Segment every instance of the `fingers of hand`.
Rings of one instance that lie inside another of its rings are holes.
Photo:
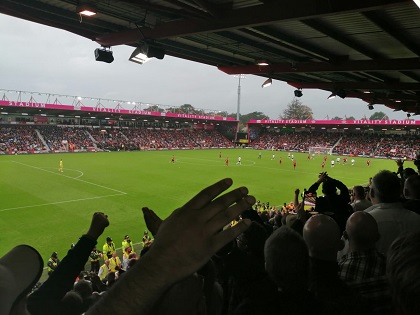
[[[223,231],[214,236],[212,244],[212,249],[215,253],[217,251],[229,242],[236,238],[239,235],[249,228],[250,224],[251,226],[252,221],[248,219],[244,219],[239,222],[234,226]]]
[[[199,209],[206,205],[216,197],[231,186],[233,182],[231,178],[226,178],[204,189],[184,205],[184,208]]]
[[[234,205],[228,208],[223,209],[216,214],[216,215],[212,217],[208,224],[209,233],[214,233],[222,229],[226,225],[237,218],[242,212],[250,208],[254,204],[256,200],[253,196],[246,196],[240,200]]]
[[[201,215],[203,219],[207,221],[217,214],[221,211],[229,207],[236,202],[237,202],[244,198],[248,193],[248,189],[245,187],[240,187],[229,192],[217,198],[211,202],[203,209],[203,213],[199,215]]]

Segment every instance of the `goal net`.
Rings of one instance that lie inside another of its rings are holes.
[[[309,154],[323,154],[323,155],[327,154],[331,155],[332,153],[333,148],[331,147],[309,147]]]

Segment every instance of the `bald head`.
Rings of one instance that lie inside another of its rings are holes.
[[[307,290],[308,280],[309,257],[307,247],[301,236],[296,232],[288,227],[282,226],[272,233],[270,237],[266,241],[264,249],[266,270],[271,279],[276,283],[279,288],[286,292],[301,292]]]
[[[363,211],[359,211],[352,214],[347,221],[346,226],[346,231],[349,241],[350,247],[350,251],[366,250],[375,248],[375,244],[379,239],[379,235],[378,226],[376,220],[368,213]]]
[[[413,175],[408,177],[405,181],[404,186],[404,197],[407,199],[420,199],[420,176],[418,175]]]
[[[336,261],[337,252],[343,248],[343,243],[341,240],[341,233],[338,225],[331,217],[320,214],[311,217],[305,224],[303,232],[303,237],[309,249],[309,253],[311,257],[324,260]]]

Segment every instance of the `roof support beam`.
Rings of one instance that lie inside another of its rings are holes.
[[[330,91],[336,89],[341,89],[380,90],[405,90],[420,91],[420,83],[409,83],[395,82],[391,83],[373,82],[329,82],[325,83],[321,82],[288,82],[288,84],[296,88],[309,89],[321,89]]]
[[[220,66],[218,69],[230,75],[235,74],[258,74],[281,73],[297,73],[320,72],[339,72],[372,71],[388,71],[393,70],[397,71],[402,70],[407,70],[420,69],[420,58],[403,58],[399,59],[375,60],[368,60],[348,61],[337,64],[321,62],[284,63],[273,64],[266,66],[251,65],[247,66]]]
[[[147,39],[152,39],[167,38],[186,35],[225,30],[235,28],[242,28],[263,25],[280,21],[302,19],[307,19],[334,14],[342,12],[372,10],[378,7],[399,5],[407,3],[411,3],[411,0],[376,0],[354,1],[340,1],[320,0],[316,1],[308,0],[297,0],[289,2],[278,1],[256,6],[247,7],[242,9],[232,10],[223,10],[223,16],[211,23],[207,21],[193,19],[170,22],[158,25],[153,29],[141,29]],[[125,44],[132,44],[138,40],[138,35],[137,30],[128,30],[120,32],[100,35],[95,40],[100,44],[106,46],[111,46]]]

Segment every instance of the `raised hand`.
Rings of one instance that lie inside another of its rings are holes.
[[[146,207],[143,207],[142,210],[144,218],[147,228],[151,233],[155,238],[156,236],[156,235],[163,220],[152,210]]]
[[[102,212],[95,212],[93,215],[90,227],[87,233],[85,234],[96,240],[103,232],[108,225],[109,227],[109,223],[107,215],[106,215]]]
[[[247,219],[241,221],[232,228],[223,229],[226,225],[255,203],[255,198],[248,195],[248,189],[244,187],[238,188],[218,197],[218,196],[232,185],[232,179],[224,179],[204,189],[183,206],[177,209],[165,220],[161,224],[153,245],[146,256],[153,257],[158,260],[159,269],[163,267],[171,281],[176,281],[198,270],[213,254],[248,228],[251,222]]]

